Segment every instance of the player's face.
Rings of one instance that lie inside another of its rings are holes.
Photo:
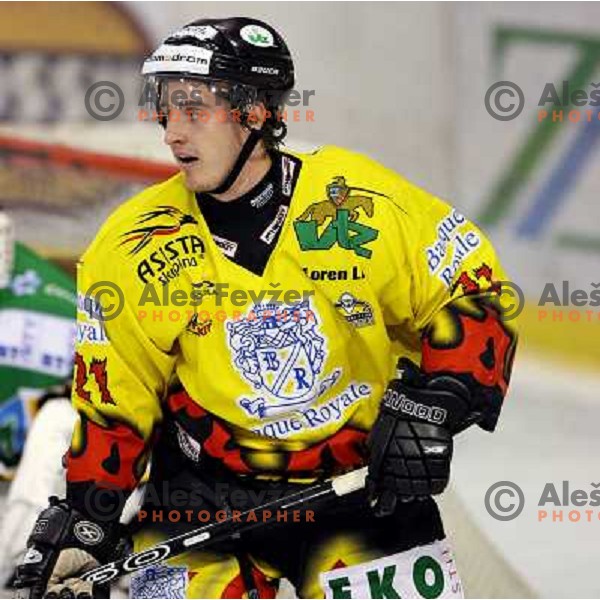
[[[248,134],[236,119],[227,102],[219,97],[203,83],[172,80],[163,85],[161,111],[169,114],[165,130],[165,142],[170,148],[190,190],[197,192],[209,191],[219,186],[225,179],[232,169]]]

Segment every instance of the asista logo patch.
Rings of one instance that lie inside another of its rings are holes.
[[[184,269],[198,266],[198,260],[203,258],[205,250],[205,244],[199,236],[193,234],[180,236],[162,245],[139,262],[137,266],[138,278],[145,284],[155,281],[163,285],[177,278]]]

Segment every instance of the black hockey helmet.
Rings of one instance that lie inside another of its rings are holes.
[[[269,25],[257,19],[237,17],[221,19],[203,19],[192,22],[167,37],[158,48],[145,60],[142,75],[177,75],[184,77],[226,81],[248,85],[260,90],[287,91],[294,86],[294,69],[292,57],[282,37]]]

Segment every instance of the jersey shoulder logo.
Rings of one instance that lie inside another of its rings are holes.
[[[372,251],[364,246],[378,238],[378,230],[359,222],[360,216],[373,217],[374,213],[374,207],[373,196],[389,197],[384,194],[364,188],[348,186],[345,176],[337,175],[326,187],[326,199],[312,204],[295,220],[294,225],[297,238],[302,250],[327,250],[337,243],[342,248],[353,251],[360,257],[371,258]]]

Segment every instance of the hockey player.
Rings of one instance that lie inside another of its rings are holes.
[[[290,579],[299,597],[460,597],[462,590],[433,495],[443,492],[449,478],[454,434],[473,424],[493,432],[509,381],[517,336],[503,319],[497,285],[506,277],[486,236],[457,210],[366,157],[329,145],[309,155],[278,148],[286,130],[277,115],[294,83],[293,61],[282,38],[270,25],[251,18],[196,21],[170,35],[145,62],[143,72],[156,94],[157,112],[181,173],[126,202],[109,219],[79,263],[80,326],[96,332],[78,343],[72,400],[80,415],[67,459],[67,495],[40,515],[18,581],[52,597],[92,594],[91,586],[79,577],[86,569],[112,559],[122,546],[118,518],[124,498],[134,489],[151,455],[150,493],[133,540],[136,551],[199,524],[197,497],[206,510],[247,508],[272,493],[285,492],[368,464],[368,487],[298,523],[283,519],[233,543],[219,544],[140,571],[132,577],[131,597],[274,598],[281,578]]]

